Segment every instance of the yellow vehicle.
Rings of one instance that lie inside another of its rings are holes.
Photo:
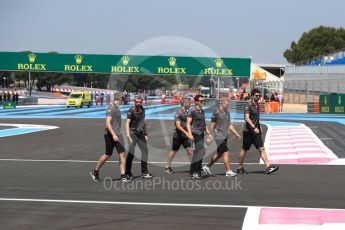
[[[85,105],[89,107],[90,107],[92,102],[91,101],[91,93],[82,91],[74,91],[76,92],[72,92],[67,99],[66,104],[67,108],[74,107],[78,107],[82,108]]]

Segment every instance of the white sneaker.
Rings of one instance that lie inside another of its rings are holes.
[[[231,170],[227,172],[226,172],[225,176],[229,177],[229,176],[233,177],[237,176],[237,174]]]
[[[210,172],[210,168],[206,165],[202,168],[203,170],[207,176],[212,176],[213,175],[211,171]]]

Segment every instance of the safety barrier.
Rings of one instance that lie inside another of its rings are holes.
[[[38,104],[38,98],[19,98],[17,106],[18,105],[34,105]]]
[[[269,113],[279,113],[280,111],[280,106],[279,102],[267,102],[265,105],[266,111],[264,112]]]
[[[54,95],[56,97],[61,97],[61,92],[54,92],[53,96]]]
[[[230,103],[230,111],[239,112],[244,112],[244,110],[245,106],[250,102],[248,101],[241,101],[231,100]],[[266,113],[267,109],[266,102],[260,102],[259,104],[260,112],[262,113]]]
[[[310,101],[312,102],[307,102],[307,109],[308,113],[320,113],[320,105],[319,101]]]

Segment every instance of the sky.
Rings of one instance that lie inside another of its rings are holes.
[[[254,63],[287,63],[283,55],[284,51],[289,48],[292,41],[297,41],[303,33],[321,25],[336,27],[345,27],[345,0],[314,1],[308,0],[243,0],[239,1],[223,0],[124,0],[0,0],[0,51],[19,51],[73,53],[92,54],[116,54],[161,55],[221,57],[251,58]]]

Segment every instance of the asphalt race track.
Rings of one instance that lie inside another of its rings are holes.
[[[102,182],[92,182],[88,172],[94,168],[99,157],[104,151],[104,119],[96,118],[24,118],[13,118],[3,115],[0,120],[1,124],[31,124],[49,126],[55,126],[59,128],[0,137],[0,172],[2,176],[0,183],[0,229],[136,229],[242,229],[247,209],[258,207],[281,207],[327,209],[345,209],[345,169],[343,165],[311,165],[289,164],[280,165],[280,169],[276,174],[268,175],[264,174],[264,168],[254,147],[247,153],[246,168],[250,173],[232,178],[224,177],[224,167],[220,161],[212,169],[215,176],[205,178],[199,181],[188,179],[188,159],[183,149],[175,156],[173,168],[177,173],[170,175],[163,172],[164,163],[171,146],[173,127],[173,121],[148,118],[147,124],[149,132],[149,171],[155,174],[154,180],[147,180],[137,177],[131,182],[125,184],[119,181],[118,158],[115,150],[110,162],[106,163],[101,171]],[[296,118],[293,122],[303,123],[313,131],[338,158],[344,158],[344,138],[343,125],[338,122],[325,122],[300,119]],[[232,137],[229,141],[231,154],[232,170],[236,169],[237,159],[241,144]],[[133,172],[135,176],[140,176],[140,152],[137,148]],[[204,163],[208,161],[215,148],[213,143],[207,147],[207,153]],[[235,120],[234,126],[241,132],[242,122]],[[157,116],[164,116],[172,111],[158,111]],[[277,115],[276,121],[290,121],[282,116]],[[0,132],[9,129],[10,125],[2,125]],[[269,117],[263,117],[262,121],[270,121]],[[268,129],[264,126],[264,137]]]

